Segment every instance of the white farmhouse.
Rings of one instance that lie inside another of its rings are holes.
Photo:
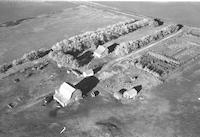
[[[61,84],[60,88],[57,90],[55,90],[55,95],[54,93],[53,99],[55,100],[63,107],[67,106],[68,102],[69,103],[72,96],[73,92],[75,92],[76,89],[67,83],[65,82],[62,84]]]

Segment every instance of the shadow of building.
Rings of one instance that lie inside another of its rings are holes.
[[[108,53],[112,53],[115,49],[117,45],[120,45],[118,43],[114,43],[108,47]]]
[[[142,85],[138,85],[134,87],[133,87],[137,92],[138,94],[142,89]]]
[[[89,63],[93,58],[93,52],[92,51],[88,51],[86,52],[81,55],[77,57],[78,62],[80,66],[83,66]]]
[[[82,95],[84,96],[88,96],[86,95],[93,89],[94,89],[99,82],[99,79],[94,76],[89,76],[91,77],[87,77],[85,78],[77,84],[76,83],[75,88],[80,89],[82,91]]]

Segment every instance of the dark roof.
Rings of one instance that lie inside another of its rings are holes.
[[[132,88],[137,89],[135,90],[139,93],[141,91],[142,87],[142,85],[138,85]]]

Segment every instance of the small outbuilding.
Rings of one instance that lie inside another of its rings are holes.
[[[114,98],[116,98],[118,100],[122,99],[123,96],[122,95],[120,92],[116,92],[113,94]]]
[[[53,99],[55,100],[63,107],[67,106],[68,102],[69,103],[72,96],[73,92],[75,92],[76,89],[72,86],[65,82],[62,84],[61,85],[58,90],[55,90],[55,94],[53,95]]]
[[[91,69],[88,70],[83,72],[83,77],[89,77],[94,75],[94,71]]]
[[[124,89],[122,89],[118,91],[113,94],[114,98],[118,99],[116,100],[121,100],[123,98],[123,94],[126,90],[127,92],[127,90],[123,88]]]
[[[93,55],[96,57],[100,58],[102,55],[106,50],[107,49],[103,46],[97,46],[99,47],[95,50]]]
[[[142,85],[139,85],[132,88],[133,89],[128,90],[123,93],[123,97],[127,99],[135,99],[135,98],[138,94],[142,88]]]
[[[127,99],[135,99],[136,95],[137,97],[137,93],[136,89],[132,88],[131,90],[126,91],[123,93],[123,97]]]

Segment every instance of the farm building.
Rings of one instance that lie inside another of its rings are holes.
[[[113,94],[114,98],[116,98],[118,100],[122,99],[122,94],[120,92],[116,92]]]
[[[102,55],[106,50],[107,49],[103,46],[97,46],[99,47],[95,50],[93,55],[96,57],[100,58]]]
[[[123,93],[123,97],[129,99],[135,99],[135,98],[142,88],[142,87],[143,86],[139,85],[132,88],[133,89],[128,90]]]
[[[61,85],[58,90],[55,90],[55,95],[54,93],[53,99],[55,100],[63,107],[67,106],[68,102],[69,103],[73,93],[73,91],[74,93],[76,89],[67,83],[65,82],[62,84]]]
[[[115,99],[119,100],[123,98],[123,93],[128,90],[125,89],[122,89],[118,91],[113,94],[114,98],[117,98]]]
[[[123,97],[127,99],[134,99],[137,95],[137,90],[133,88],[130,90],[128,90],[123,93]]]
[[[87,77],[92,76],[94,75],[94,71],[91,69],[88,70],[83,72],[83,77]]]

